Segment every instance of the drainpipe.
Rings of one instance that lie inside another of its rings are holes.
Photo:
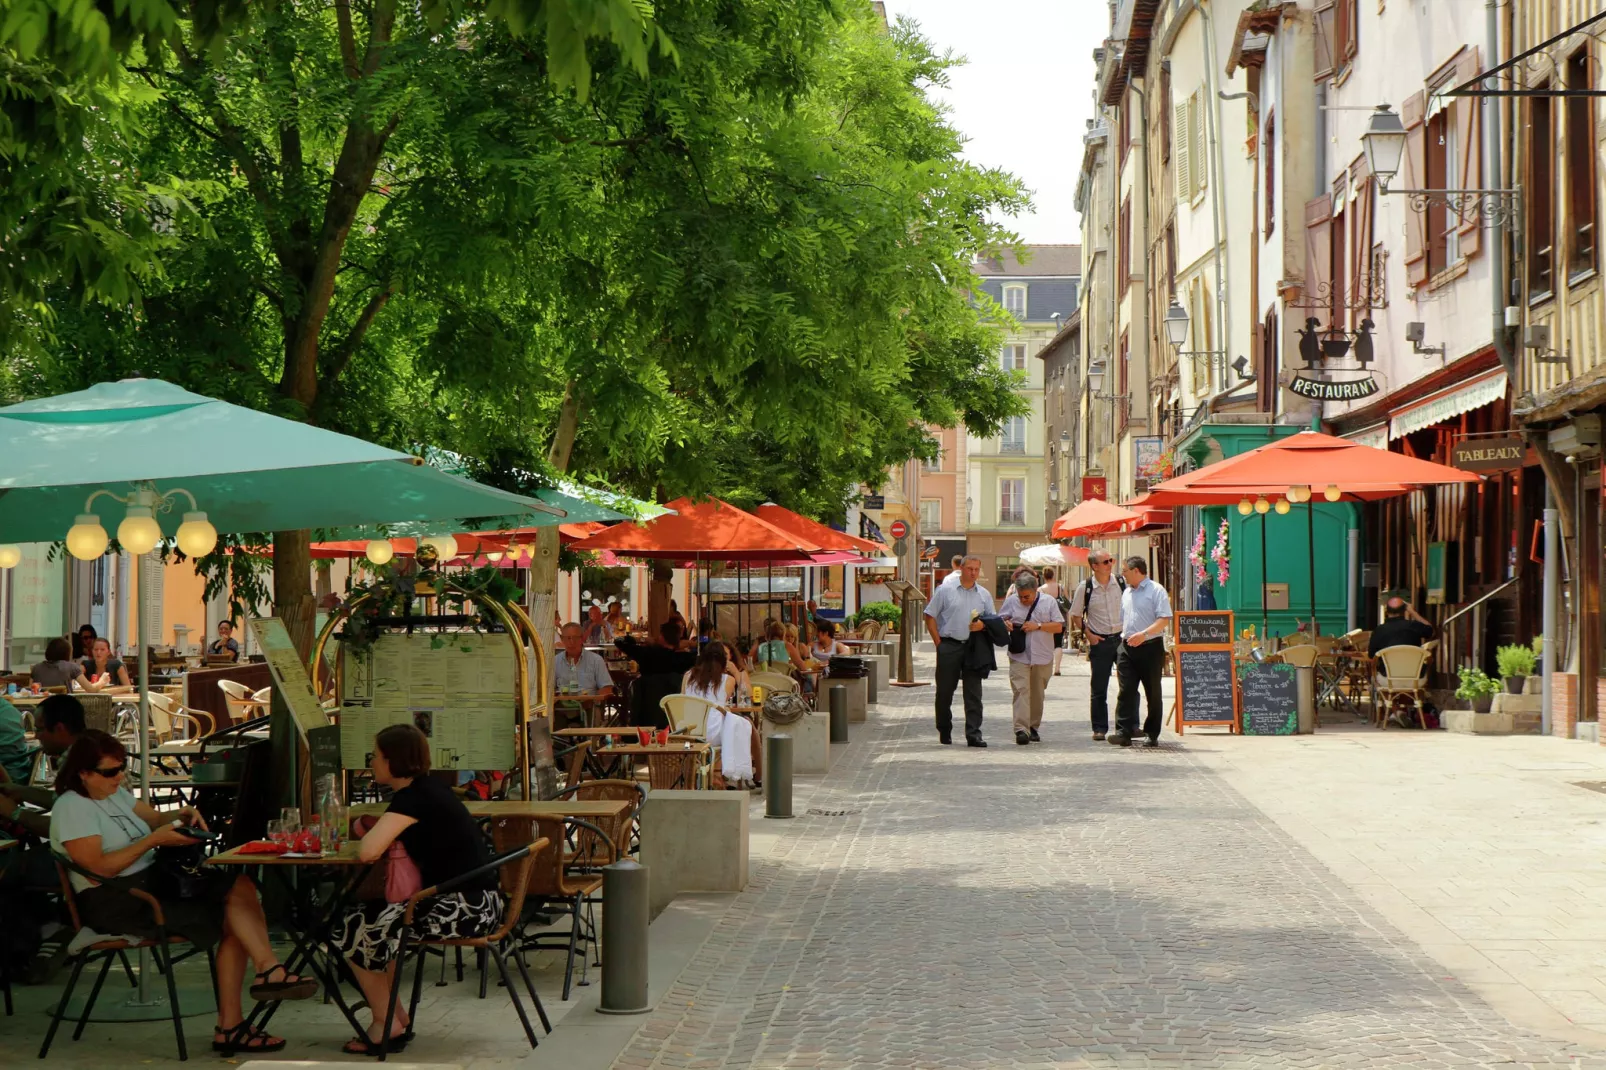
[[[1109,328],[1110,340],[1106,382],[1112,386],[1114,382],[1114,361],[1119,354],[1119,326],[1118,313],[1120,282],[1116,277],[1118,264],[1120,189],[1121,178],[1119,153],[1115,148],[1121,136],[1113,130],[1113,120],[1110,124],[1110,133],[1118,139],[1114,142],[1105,142],[1106,165],[1110,178],[1110,201],[1108,258],[1110,263],[1109,303],[1110,307]],[[1116,402],[1109,399],[1109,435],[1107,447],[1109,451],[1108,479],[1119,488],[1119,452],[1116,441]],[[1123,123],[1129,118],[1119,109],[1115,109]]]
[[[1149,183],[1147,148],[1147,102],[1146,93],[1138,88],[1129,71],[1127,85],[1128,91],[1138,97],[1139,105],[1138,117],[1141,134],[1138,181],[1135,185],[1134,192],[1141,192],[1144,199],[1141,248],[1144,259],[1144,290],[1147,297],[1151,280],[1148,268],[1148,259],[1150,248],[1148,191]],[[1152,370],[1147,346],[1148,306],[1146,300],[1143,305],[1144,317],[1144,348],[1145,364],[1143,413],[1146,433],[1151,434],[1156,430],[1149,408],[1148,378]],[[1137,393],[1136,385],[1129,375],[1128,392],[1132,396]],[[1133,400],[1130,396],[1127,404],[1132,405]],[[1140,307],[1135,300],[1132,308]]]
[[[1552,733],[1552,706],[1554,694],[1554,675],[1556,664],[1555,638],[1557,626],[1559,575],[1559,521],[1552,488],[1547,480],[1543,525],[1544,546],[1541,667],[1542,679],[1541,730],[1543,735],[1548,736]]]

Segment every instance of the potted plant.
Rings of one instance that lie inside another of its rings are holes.
[[[1460,683],[1455,693],[1456,697],[1469,702],[1469,708],[1475,712],[1486,713],[1491,709],[1493,697],[1499,689],[1499,685],[1479,668],[1463,668],[1458,671]]]
[[[1496,653],[1497,668],[1509,694],[1521,694],[1527,678],[1534,670],[1537,659],[1532,646],[1512,644],[1498,647]]]

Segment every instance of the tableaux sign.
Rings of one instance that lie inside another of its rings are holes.
[[[1266,662],[1245,664],[1238,667],[1238,686],[1241,699],[1241,731],[1245,734],[1275,735],[1296,734],[1298,725],[1297,705],[1298,699],[1297,671],[1294,665]]]
[[[1180,735],[1188,725],[1236,725],[1237,690],[1233,669],[1233,614],[1229,611],[1195,611],[1175,614],[1174,630],[1178,684],[1175,727]]]
[[[1526,444],[1520,436],[1467,439],[1454,445],[1451,451],[1451,465],[1465,471],[1482,472],[1507,470],[1523,467],[1526,451]]]

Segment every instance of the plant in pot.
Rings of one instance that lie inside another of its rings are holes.
[[[1496,660],[1498,672],[1510,694],[1522,694],[1527,677],[1533,673],[1537,660],[1535,653],[1531,645],[1521,645],[1514,644],[1497,647]]]
[[[1469,708],[1475,712],[1486,713],[1491,709],[1493,697],[1499,689],[1498,683],[1480,669],[1472,668],[1463,668],[1458,671],[1460,683],[1455,693],[1456,697],[1469,702]]]

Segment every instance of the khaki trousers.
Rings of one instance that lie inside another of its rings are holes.
[[[1030,665],[1011,660],[1009,675],[1013,704],[1013,727],[1016,732],[1025,732],[1038,728],[1042,720],[1045,691],[1053,672],[1053,663]]]

